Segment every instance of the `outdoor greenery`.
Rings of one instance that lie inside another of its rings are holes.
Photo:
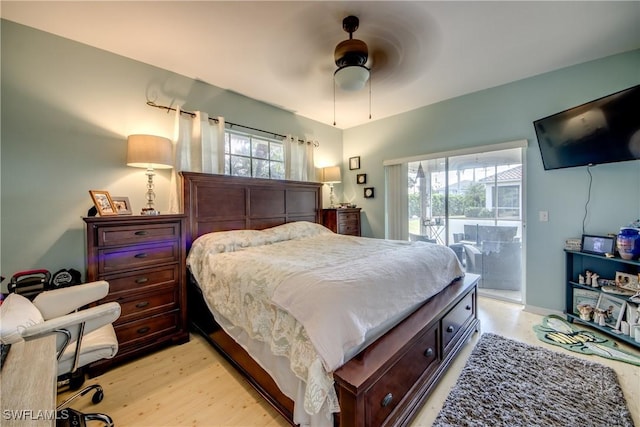
[[[492,210],[485,208],[486,199],[485,188],[483,184],[476,183],[470,185],[467,189],[464,194],[449,194],[449,216],[484,217],[492,217]],[[432,194],[431,203],[431,213],[432,217],[445,217],[445,208],[444,203],[445,199],[445,195],[440,193]],[[409,194],[409,217],[420,217],[421,213],[420,208],[420,195],[417,193]]]

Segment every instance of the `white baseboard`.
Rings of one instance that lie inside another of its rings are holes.
[[[530,305],[529,306],[528,304],[524,306],[523,311],[545,316],[554,314],[562,317],[565,314],[561,311],[553,310],[547,308]]]

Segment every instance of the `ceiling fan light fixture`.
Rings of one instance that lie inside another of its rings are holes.
[[[335,83],[343,90],[348,91],[357,91],[362,89],[366,84],[370,76],[370,70],[366,67],[362,65],[350,65],[339,68],[335,71],[334,76]]]

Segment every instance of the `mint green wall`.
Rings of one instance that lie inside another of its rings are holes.
[[[588,188],[587,167],[550,171],[544,171],[532,121],[640,83],[640,49],[467,95],[344,131],[343,193],[364,209],[363,234],[374,237],[384,237],[384,160],[523,139],[528,140],[529,146],[525,153],[526,193],[526,269],[526,301],[528,305],[559,311],[563,308],[564,239],[582,235],[582,223]],[[593,184],[586,225],[586,233],[616,233],[620,227],[640,217],[640,160],[592,167]],[[376,187],[375,199],[363,199],[361,186],[355,184],[355,171],[348,171],[347,162],[351,156],[360,156],[362,168],[356,173],[367,173],[367,184]],[[549,211],[549,222],[538,222],[538,214],[540,210]],[[384,100],[377,99],[373,91],[373,111],[375,117],[375,104]]]
[[[146,177],[143,170],[125,166],[127,134],[148,133],[172,137],[174,115],[145,105],[148,98],[164,105],[182,104],[186,110],[201,110],[213,115],[223,115],[226,120],[282,134],[310,135],[321,143],[316,153],[317,166],[337,165],[342,159],[342,132],[330,125],[305,119],[283,110],[192,79],[8,21],[1,20],[1,29],[1,233],[0,273],[7,277],[20,270],[43,268],[55,271],[61,268],[75,268],[85,273],[84,223],[81,218],[92,205],[88,189],[108,190],[112,195],[129,197],[135,213],[143,207]],[[168,207],[169,172],[159,170],[156,179],[157,207],[164,213]]]

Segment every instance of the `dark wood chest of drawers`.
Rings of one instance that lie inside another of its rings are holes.
[[[110,283],[109,294],[101,302],[115,301],[121,304],[122,314],[114,325],[120,348],[115,358],[98,362],[91,366],[89,373],[95,375],[102,373],[111,365],[149,352],[169,343],[179,343],[188,341],[188,331],[186,318],[185,215],[159,215],[155,216],[139,216],[95,217],[85,218],[87,242],[87,281],[106,280]]]
[[[361,223],[360,219],[361,215],[361,208],[340,208],[336,209],[322,209],[322,220],[324,226],[339,234],[359,236],[361,235]]]

